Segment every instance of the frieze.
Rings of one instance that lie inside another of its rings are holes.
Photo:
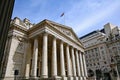
[[[74,34],[73,35],[72,30],[68,29],[65,27],[66,28],[57,26],[54,25],[54,29],[55,28],[64,34],[68,37],[77,42],[79,42],[76,38]]]
[[[55,25],[56,30],[57,29],[66,35],[70,37],[72,37],[72,36],[71,32],[67,30],[60,27],[56,27]]]
[[[69,36],[73,36],[71,34],[71,32],[61,28],[61,31],[67,35]]]

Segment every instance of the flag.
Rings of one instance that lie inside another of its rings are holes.
[[[64,16],[64,11],[60,16],[60,17]]]

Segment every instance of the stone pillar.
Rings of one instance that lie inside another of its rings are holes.
[[[53,76],[57,76],[57,52],[56,54],[57,50],[56,46],[57,48],[56,43],[56,38],[54,36],[53,40],[52,49],[52,64],[51,62],[52,66],[51,65],[52,70],[51,75]]]
[[[85,78],[84,79],[86,80],[87,74],[87,70],[86,65],[85,56],[83,52],[82,54],[83,61],[84,69],[84,73],[85,77],[84,75]]]
[[[38,76],[42,75],[41,74],[40,71],[41,73],[41,68],[40,70],[41,66],[41,60],[40,62],[41,57],[39,57],[39,59],[38,64],[39,62],[38,67],[39,67],[38,72]]]
[[[69,46],[67,43],[66,49],[66,53],[67,65],[67,71],[68,75],[67,73],[68,77],[70,77],[72,76],[72,72],[70,59]]]
[[[42,57],[42,63],[41,67],[42,65],[41,74],[41,78],[47,78],[48,76],[48,62],[47,64],[48,60],[48,54],[47,56],[48,52],[48,35],[49,34],[45,33],[43,35],[43,44]]]
[[[75,78],[76,74],[76,66],[75,62],[74,49],[72,47],[71,49],[72,61],[73,71],[73,75]]]
[[[23,60],[22,63],[23,63],[21,67],[22,67],[22,69],[20,75],[23,77],[25,77],[25,73],[26,61],[27,52],[28,52],[27,48],[29,47],[28,43],[23,43],[26,45],[22,47],[26,48],[25,49],[25,52],[23,56]]]
[[[15,74],[14,73],[13,69],[14,71],[14,65],[13,58],[15,54],[17,48],[19,44],[19,41],[14,37],[16,36],[14,36],[10,38],[10,46],[8,47],[10,47],[9,51],[8,55],[9,54],[7,57],[7,61],[9,62],[6,63],[7,67],[6,65],[6,70],[4,76],[4,78],[7,78],[11,79],[12,78],[12,80],[13,80],[12,76],[11,78],[10,78],[11,74]]]
[[[83,62],[81,52],[79,52],[80,63],[81,75],[83,77],[84,77],[84,73]]]
[[[80,77],[81,73],[80,75],[80,66],[79,62],[78,51],[76,50],[75,56],[76,54],[76,59],[77,71],[78,76]]]
[[[33,52],[32,65],[32,70],[31,75],[32,77],[36,77],[37,75],[37,65],[38,53],[38,42],[37,37],[34,41],[34,47]]]
[[[25,58],[26,62],[24,63],[26,63],[25,74],[25,78],[28,79],[29,79],[30,71],[30,67],[31,55],[31,43],[29,43],[31,42],[27,43],[27,45],[26,49],[27,47],[26,52],[26,60]]]
[[[65,75],[65,64],[64,55],[63,42],[61,40],[60,47],[60,64],[61,72],[61,76],[64,77]]]

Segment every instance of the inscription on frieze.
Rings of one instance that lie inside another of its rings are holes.
[[[72,37],[72,35],[70,31],[60,27],[56,27],[55,25],[56,30],[57,29],[66,35]]]
[[[69,36],[71,36],[71,32],[64,29],[61,29],[61,31],[65,34]]]

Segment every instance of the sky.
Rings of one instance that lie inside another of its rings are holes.
[[[109,22],[113,24],[113,25],[120,26],[120,0],[15,0],[15,4],[14,6],[12,18],[17,17],[18,17],[23,20],[25,18],[29,19],[31,22],[36,24],[45,19],[51,20],[58,23],[63,24],[72,28],[77,35],[79,37],[83,36],[86,34],[95,30],[102,29],[104,25],[108,23]],[[60,16],[63,12],[64,14],[64,16],[60,17]]]

